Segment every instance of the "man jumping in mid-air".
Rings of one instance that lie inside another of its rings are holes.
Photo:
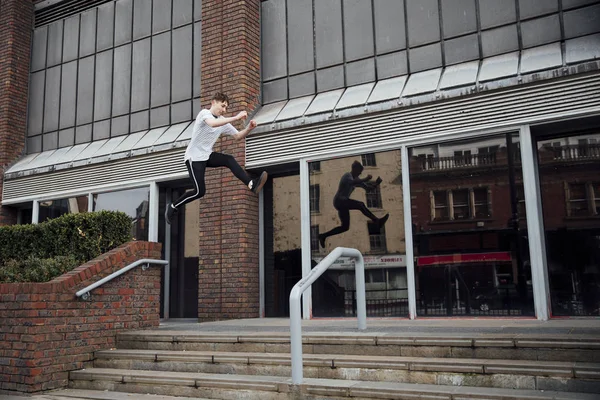
[[[257,125],[256,121],[251,120],[246,128],[240,131],[231,125],[232,122],[246,118],[248,113],[244,110],[233,117],[226,118],[222,115],[227,111],[229,103],[228,95],[217,93],[213,96],[210,109],[203,109],[195,119],[191,141],[186,150],[184,159],[194,188],[185,192],[182,196],[167,205],[165,212],[165,221],[170,224],[173,216],[182,205],[205,196],[205,168],[225,167],[229,168],[237,178],[243,182],[251,190],[255,193],[259,193],[267,179],[267,173],[263,172],[257,179],[251,179],[241,166],[237,162],[233,156],[215,152],[212,148],[221,134],[233,136],[237,141],[245,138]]]
[[[325,249],[325,242],[327,238],[348,231],[350,227],[350,210],[359,210],[380,227],[384,225],[389,217],[388,213],[383,218],[378,218],[366,207],[364,203],[356,200],[349,199],[356,186],[366,189],[375,188],[383,181],[378,177],[375,182],[369,182],[373,177],[369,175],[363,179],[359,178],[364,168],[357,160],[352,165],[351,172],[345,173],[340,180],[339,187],[334,199],[333,205],[337,209],[340,220],[342,224],[339,226],[319,235],[319,241],[321,246]]]

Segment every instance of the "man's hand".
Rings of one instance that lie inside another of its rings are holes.
[[[372,175],[368,175],[363,179],[366,181],[370,181],[372,179]]]
[[[248,129],[251,130],[255,129],[257,125],[257,122],[255,120],[251,120],[248,126]]]
[[[379,185],[382,181],[381,177],[378,177],[375,182],[376,185]]]
[[[247,118],[247,113],[246,111],[242,111],[240,112],[236,115],[236,119],[238,120]]]

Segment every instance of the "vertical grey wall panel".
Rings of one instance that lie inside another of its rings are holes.
[[[46,132],[56,131],[58,128],[59,106],[60,96],[61,74],[61,66],[57,66],[48,69],[46,72],[46,86],[44,104],[44,122],[43,131]]]
[[[129,115],[126,115],[111,119],[111,137],[115,137],[123,135],[129,133]]]
[[[440,30],[439,21],[438,0],[420,0],[418,1],[407,1],[407,8],[408,34],[409,47],[413,47],[441,40],[440,39]]]
[[[136,132],[144,130],[149,128],[149,111],[145,110],[140,112],[131,114],[130,122],[130,126],[131,132]]]
[[[371,6],[371,2],[360,0],[343,0],[343,11],[344,35],[345,55],[346,61],[351,61],[375,55],[374,54],[373,21],[373,12]]]
[[[74,145],[75,141],[75,129],[73,128],[63,130],[59,131],[58,136],[58,146],[59,148],[66,147]]]
[[[114,65],[113,84],[112,107],[112,116],[127,114],[129,111],[130,102],[131,70],[131,43],[123,46],[117,47],[114,51]]]
[[[63,28],[63,20],[62,20],[49,24],[48,37],[47,67],[54,66],[61,63],[62,57]]]
[[[116,2],[115,17],[115,32],[114,36],[115,46],[117,46],[131,41],[133,17],[133,0],[120,0]]]
[[[449,38],[468,33],[475,32],[477,31],[477,20],[475,0],[455,0],[453,1],[442,1],[443,37]]]
[[[312,71],[306,73],[298,75],[292,76],[289,79],[289,97],[294,98],[312,94],[316,93],[315,92],[315,73]]]
[[[289,52],[288,69],[290,75],[308,71],[314,69],[313,19],[312,0],[295,0],[287,2],[288,18],[288,40]]]
[[[46,60],[46,50],[47,42],[48,26],[45,26],[35,29],[33,36],[33,47],[31,57],[31,71],[36,71],[45,68]]]
[[[47,133],[43,135],[42,143],[43,143],[42,151],[55,150],[58,146],[58,132],[54,131],[56,132]]]
[[[152,30],[152,0],[134,0],[133,17],[133,40],[138,39],[150,35]]]
[[[561,40],[560,22],[558,14],[554,14],[546,17],[525,21],[521,23],[521,27],[522,43],[524,48],[532,47]]]
[[[190,121],[192,118],[191,114],[192,110],[192,105],[190,100],[182,102],[173,104],[171,107],[171,125],[179,122]]]
[[[77,124],[79,125],[92,122],[93,105],[94,95],[94,62],[95,56],[89,56],[91,57],[84,58],[79,61],[78,75],[77,106]]]
[[[98,7],[98,16],[97,39],[97,51],[103,51],[113,46],[114,24],[115,20],[114,9],[114,2],[109,2]]]
[[[133,43],[133,53],[132,78],[131,111],[133,112],[149,108],[150,82],[150,38],[147,38]]]
[[[519,49],[517,30],[517,25],[509,25],[502,27],[482,32],[482,47],[483,57],[488,57],[512,51]]]
[[[45,71],[31,73],[30,79],[30,83],[28,107],[28,135],[31,136],[39,134],[42,132],[42,124],[44,108]]]
[[[62,65],[62,72],[61,98],[60,105],[60,129],[71,127],[75,125],[76,96],[77,86],[77,61],[73,61]]]
[[[583,5],[596,3],[599,0],[562,0],[562,6],[563,10],[581,6]]]
[[[164,106],[150,110],[150,129],[157,127],[164,126],[169,124],[170,106]]]
[[[598,32],[600,32],[600,4],[582,8],[570,11],[564,13],[564,26],[566,39]]]
[[[84,125],[76,127],[75,132],[75,144],[87,143],[92,141],[92,124],[86,124],[88,125]]]
[[[504,0],[500,1],[496,0],[479,0],[479,7],[481,28],[484,29],[517,21],[516,20],[516,7],[514,1],[516,0]]]
[[[95,50],[96,38],[96,9],[91,9],[81,14],[80,32],[79,55],[80,57],[84,57],[88,55],[94,54]]]
[[[37,153],[42,151],[42,137],[41,135],[33,137],[27,139],[27,152],[31,154],[32,153]]]
[[[330,90],[342,88],[345,86],[344,73],[344,68],[342,65],[320,70],[317,71],[317,92],[322,92]]]
[[[173,0],[173,8],[172,25],[174,28],[192,22],[193,18],[193,0]]]
[[[521,20],[526,19],[545,14],[556,12],[558,11],[558,0],[519,0],[519,16]]]
[[[94,120],[96,121],[108,118],[111,116],[111,105],[112,95],[111,97],[112,81],[113,49],[99,53],[96,56],[95,87]]]
[[[479,41],[477,33],[457,38],[444,41],[445,55],[445,61],[446,65],[450,65],[478,59],[480,58],[479,49]]]
[[[74,60],[78,58],[79,28],[80,15],[76,15],[66,19],[64,23],[63,58],[63,62],[68,62]]]
[[[106,139],[110,137],[110,120],[103,120],[105,121],[95,122],[93,125],[93,140],[97,140]]]
[[[408,55],[411,74],[412,73],[439,67],[442,65],[441,50],[441,43],[435,43],[430,45],[417,48],[411,48]]]
[[[171,13],[171,0],[162,0],[158,1],[153,1],[153,9],[152,34],[163,32],[171,28],[171,22],[172,18]]]
[[[404,7],[404,0],[374,0],[374,15],[375,23],[376,49],[378,54],[384,53],[397,50],[401,50],[406,48],[406,37]]]
[[[379,80],[397,76],[405,75],[408,71],[407,62],[407,52],[405,49],[404,51],[393,53],[388,54],[377,57],[377,79]]]
[[[202,53],[201,50],[202,48],[201,23],[194,23],[193,55],[193,90],[192,92],[194,97],[200,96],[201,92],[201,57]]]
[[[286,13],[285,0],[273,0],[268,2],[262,3],[262,33],[261,40],[262,52],[261,56],[262,64],[262,74],[264,80],[270,80],[285,76],[287,72],[286,29],[286,21],[285,17]]]
[[[315,22],[316,50],[317,68],[338,64],[343,62],[342,32],[342,23],[341,0],[320,0],[315,2]]]
[[[202,0],[194,0],[194,20],[197,21],[201,20],[202,14]]]
[[[349,63],[346,64],[346,86],[352,86],[375,81],[375,68],[374,57],[366,59]]]
[[[192,40],[193,30],[191,25],[173,30],[173,36],[172,67],[173,68],[171,89],[172,87],[172,102],[188,99],[192,97],[192,52]]]
[[[200,111],[202,107],[200,99],[193,99],[192,102],[192,109],[193,107],[192,114],[192,118],[196,119],[195,118]]]
[[[265,103],[269,103],[278,101],[283,100],[288,98],[287,83],[287,78],[284,78],[263,84],[263,100]]]
[[[171,52],[170,48],[171,32],[160,34],[152,37],[151,92],[151,107],[166,104],[170,102],[170,83]]]

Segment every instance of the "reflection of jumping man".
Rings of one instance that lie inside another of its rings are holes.
[[[359,210],[366,216],[381,227],[383,226],[389,217],[389,213],[380,219],[367,209],[365,203],[355,200],[349,198],[357,185],[365,190],[377,187],[382,181],[379,176],[375,182],[369,182],[373,177],[369,175],[363,179],[359,178],[364,168],[357,160],[352,165],[351,172],[345,173],[340,180],[339,187],[334,199],[333,205],[338,210],[338,214],[341,222],[341,226],[339,226],[319,235],[319,241],[322,247],[325,248],[325,242],[328,237],[340,234],[349,230],[350,226],[350,210]]]

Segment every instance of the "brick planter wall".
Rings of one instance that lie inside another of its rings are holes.
[[[86,361],[92,360],[94,351],[115,347],[117,333],[124,330],[157,327],[159,322],[161,268],[155,264],[145,271],[139,266],[92,291],[90,301],[79,300],[74,293],[140,258],[161,259],[161,243],[129,242],[47,283],[0,284],[0,390],[34,392],[67,386],[69,371],[83,368]]]

